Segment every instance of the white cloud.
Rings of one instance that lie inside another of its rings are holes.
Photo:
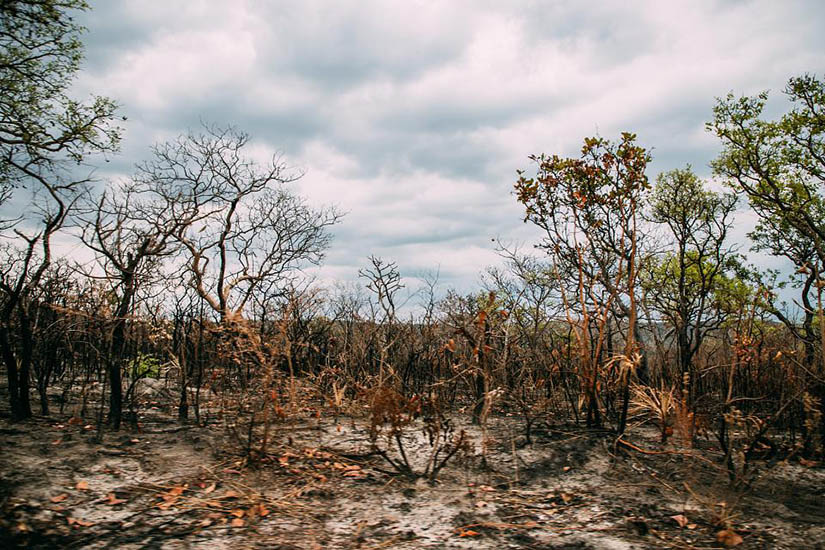
[[[143,158],[152,140],[175,135],[205,120],[233,124],[252,133],[255,158],[266,159],[274,150],[283,150],[287,163],[308,171],[296,187],[315,204],[335,203],[348,212],[321,274],[352,279],[368,253],[385,255],[414,270],[440,265],[447,281],[470,288],[479,270],[496,259],[490,237],[530,239],[537,233],[521,223],[521,210],[510,193],[516,169],[528,167],[527,155],[540,152],[576,154],[583,137],[597,132],[611,139],[624,130],[636,131],[642,143],[655,148],[652,173],[690,163],[704,175],[718,145],[703,129],[716,97],[731,91],[752,94],[768,87],[778,93],[790,75],[822,71],[825,40],[819,26],[824,11],[816,1],[608,2],[586,7],[576,2],[320,2],[105,2],[98,0],[87,18],[90,65],[78,82],[78,91],[107,94],[121,101],[130,118],[123,157],[112,170]]]

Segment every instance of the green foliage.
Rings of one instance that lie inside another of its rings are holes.
[[[0,340],[7,343],[10,333],[17,331],[24,341],[31,338],[32,329],[26,301],[36,290],[52,259],[51,238],[62,227],[81,196],[88,190],[89,176],[75,176],[72,165],[81,163],[90,154],[116,151],[120,137],[120,129],[114,122],[116,103],[110,99],[96,96],[83,103],[67,95],[82,59],[83,47],[79,37],[83,29],[72,18],[72,11],[87,9],[87,4],[79,0],[2,0],[0,4],[0,203],[7,201],[22,188],[27,194],[31,207],[15,219],[0,221],[0,230],[4,231],[17,225],[32,212],[38,219],[28,219],[27,233],[17,228],[13,239],[8,240],[7,256],[3,264],[12,268],[4,271],[0,287],[4,306],[0,312]],[[32,345],[24,344],[18,351],[5,344],[2,355],[8,373],[12,414],[20,420],[31,415],[28,392]]]
[[[790,79],[785,92],[792,105],[792,110],[777,120],[764,120],[762,116],[768,96],[767,91],[753,97],[736,98],[731,94],[719,100],[714,110],[714,120],[707,125],[722,141],[723,151],[713,164],[715,173],[727,179],[732,188],[747,195],[751,206],[762,219],[754,235],[764,248],[778,251],[784,248],[783,243],[797,247],[800,241],[808,241],[821,262],[825,260],[825,167],[825,83],[810,74]]]
[[[728,256],[722,265],[714,265],[707,259],[700,265],[696,251],[687,253],[688,262],[681,268],[677,253],[669,252],[660,257],[649,257],[640,275],[641,284],[650,303],[671,323],[693,333],[698,330],[697,336],[691,336],[690,341],[683,344],[691,347],[690,357],[696,351],[706,333],[724,326],[728,317],[736,316],[751,302],[756,291],[738,256]],[[712,271],[715,275],[709,279],[707,273]],[[680,291],[680,281],[683,285]]]
[[[726,228],[722,225],[735,206],[736,199],[734,195],[717,193],[707,189],[704,184],[692,170],[689,165],[684,169],[675,169],[659,175],[651,197],[651,220],[657,223],[666,224],[676,240],[687,245],[690,240],[693,247],[698,247],[710,240],[717,240],[724,235]]]
[[[156,356],[142,353],[139,353],[132,363],[132,374],[133,378],[142,378],[146,377],[156,379],[160,377],[162,363]]]
[[[106,97],[94,97],[85,103],[68,97],[67,92],[80,66],[83,56],[83,46],[79,38],[84,29],[73,20],[71,12],[88,9],[86,2],[79,0],[8,0],[0,3],[0,85],[0,175],[7,184],[23,185],[32,179],[41,179],[63,159],[79,163],[91,152],[115,151],[120,138],[120,128],[113,123],[117,103]]]
[[[649,220],[667,227],[673,251],[660,258],[650,258],[642,280],[648,299],[675,328],[681,368],[686,370],[707,333],[721,326],[727,313],[723,289],[730,277],[740,270],[739,260],[725,242],[736,203],[735,195],[710,191],[689,167],[660,174],[651,197]]]

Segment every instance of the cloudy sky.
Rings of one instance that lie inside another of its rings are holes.
[[[92,10],[80,18],[86,27],[87,60],[76,84],[77,92],[107,95],[119,101],[128,120],[122,152],[98,175],[116,177],[130,175],[134,163],[148,157],[150,144],[199,126],[200,120],[235,125],[253,136],[255,156],[280,150],[288,163],[307,174],[294,186],[314,204],[334,204],[346,212],[319,277],[352,281],[370,253],[394,260],[408,277],[439,268],[442,285],[470,291],[484,266],[496,263],[492,237],[534,243],[539,233],[522,223],[522,213],[511,192],[518,168],[528,168],[531,153],[576,154],[585,135],[615,138],[622,130],[634,131],[655,157],[649,176],[690,163],[704,177],[719,145],[704,129],[716,96],[772,90],[782,110],[781,91],[790,76],[825,70],[825,4],[818,1],[627,1],[582,3],[570,1],[315,1],[287,2],[256,0],[92,0]],[[747,232],[747,216],[740,217],[739,236]]]

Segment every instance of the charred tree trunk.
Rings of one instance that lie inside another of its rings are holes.
[[[110,427],[114,430],[119,430],[122,421],[123,401],[122,374],[122,365],[126,340],[126,324],[135,291],[134,270],[123,273],[122,279],[124,291],[115,314],[114,325],[112,331],[111,351],[107,366],[110,389],[110,398],[108,420]]]
[[[0,328],[0,353],[2,353],[3,359],[6,366],[9,390],[9,395],[11,414],[13,420],[20,420],[24,418],[21,408],[19,396],[19,370],[7,327],[4,326]]]
[[[21,346],[19,362],[18,383],[18,392],[20,419],[26,419],[32,417],[32,413],[30,399],[31,366],[33,353],[33,334],[30,319],[26,307],[21,304],[18,308],[18,318],[20,326]]]

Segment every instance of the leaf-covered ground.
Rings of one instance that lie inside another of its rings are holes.
[[[434,483],[387,474],[388,464],[370,452],[366,425],[357,419],[328,417],[308,410],[274,426],[270,456],[253,468],[234,452],[223,426],[181,426],[159,410],[143,419],[139,432],[104,433],[100,442],[95,426],[73,417],[38,418],[19,424],[0,421],[0,530],[1,548],[225,548],[310,549],[435,548],[528,549],[765,548],[825,548],[825,473],[819,464],[792,460],[757,464],[764,472],[749,488],[730,489],[710,441],[699,451],[659,446],[652,434],[638,429],[628,437],[639,450],[616,448],[614,436],[566,426],[540,426],[527,446],[517,418],[493,417],[485,436],[476,428],[465,426],[474,444],[471,452],[453,461]],[[414,430],[408,434],[405,447],[415,465],[426,459],[427,440]]]

